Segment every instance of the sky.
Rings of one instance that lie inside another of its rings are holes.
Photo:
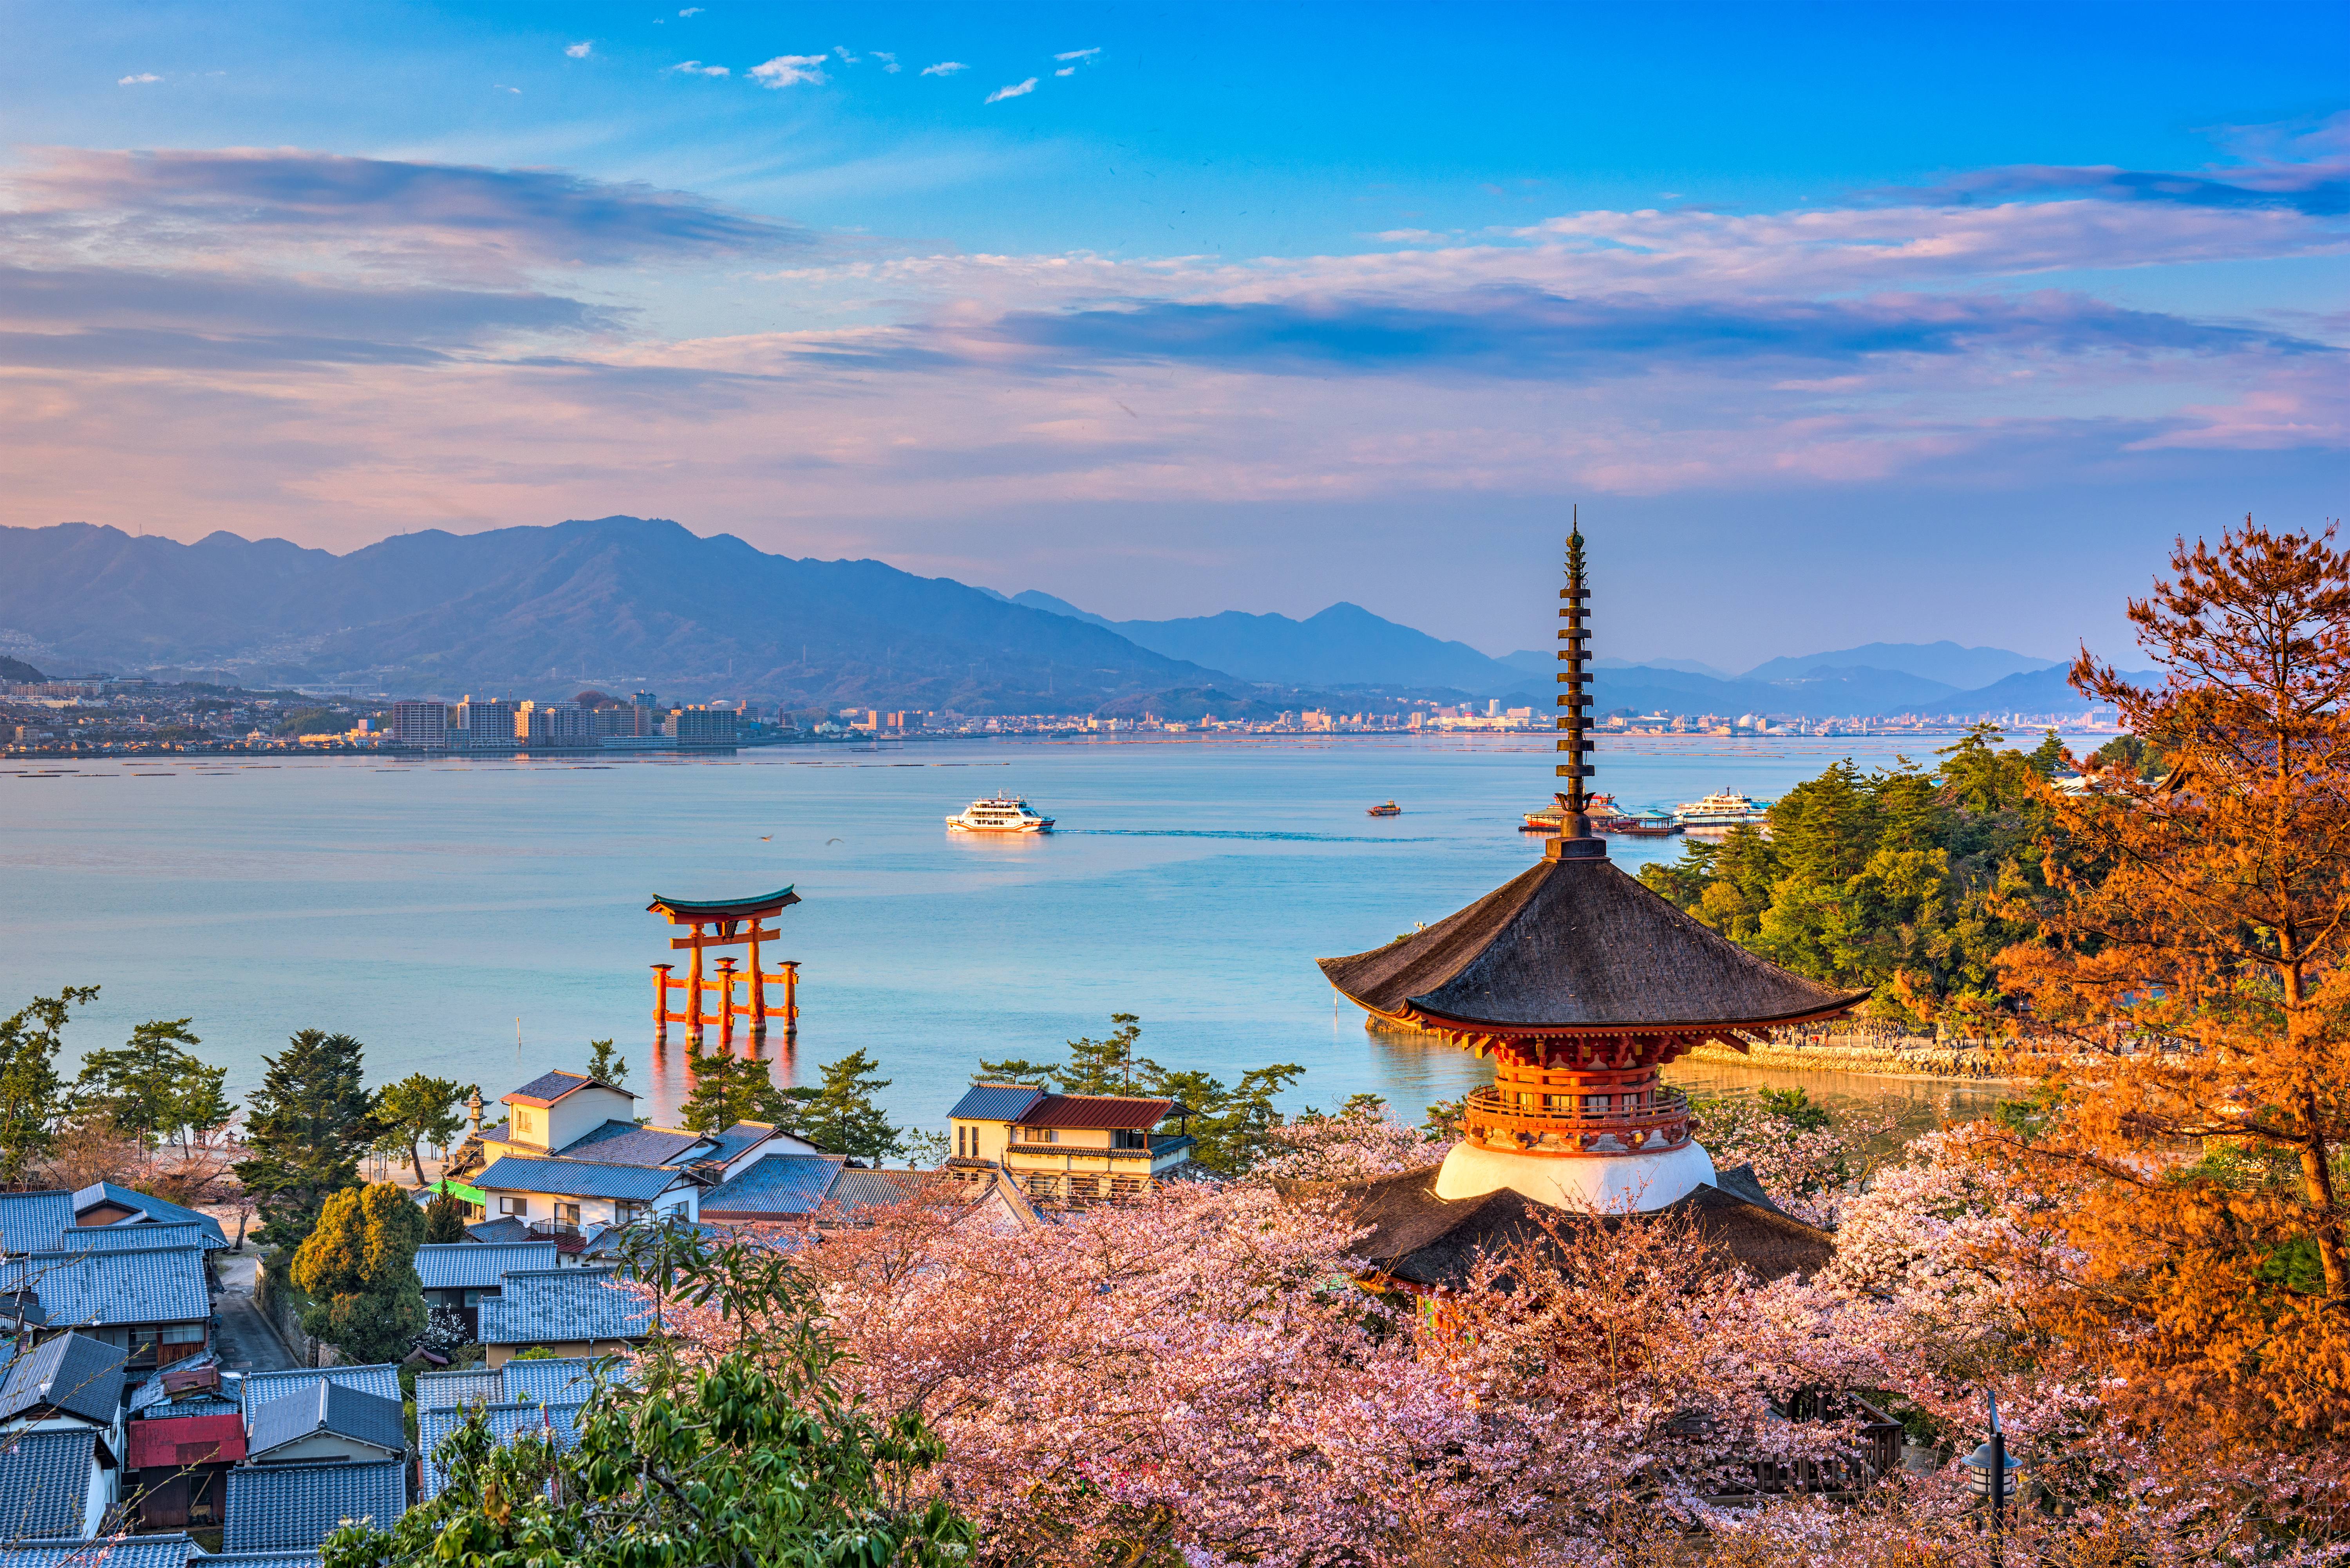
[[[1544,645],[1564,524],[1578,506],[1593,556],[1597,653],[1725,665],[1884,639],[2126,652],[2123,601],[2161,572],[2170,545],[2243,517],[2301,529],[2341,516],[2350,421],[2350,8],[2337,5],[203,5],[8,4],[0,102],[0,524],[86,521],[193,540],[217,529],[346,551],[390,534],[644,514],[794,556],[867,556],[1010,592],[1038,587],[1113,618],[1318,609],[1338,599],[1495,653]]]

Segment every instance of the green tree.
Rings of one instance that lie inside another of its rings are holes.
[[[407,1193],[390,1182],[338,1191],[326,1199],[316,1228],[294,1252],[293,1282],[311,1297],[300,1314],[304,1331],[334,1345],[348,1361],[368,1365],[402,1359],[426,1327],[427,1314],[414,1260],[426,1233],[426,1217]]]
[[[123,1048],[91,1052],[85,1057],[69,1099],[74,1113],[101,1115],[117,1132],[138,1139],[143,1150],[187,1130],[216,1127],[228,1118],[229,1106],[223,1089],[226,1068],[209,1066],[185,1048],[202,1044],[190,1028],[191,1019],[149,1021],[137,1026]]]
[[[614,1087],[625,1088],[629,1064],[616,1054],[614,1039],[590,1041],[591,1054],[588,1068],[588,1075]]]
[[[1043,1064],[1014,1057],[997,1061],[981,1060],[977,1071],[971,1076],[973,1084],[986,1082],[1022,1084],[1043,1089],[1051,1089],[1061,1070],[1060,1064]]]
[[[1060,1093],[1085,1096],[1127,1096],[1134,1093],[1139,1060],[1134,1051],[1139,1035],[1139,1015],[1121,1012],[1112,1013],[1113,1033],[1100,1041],[1087,1037],[1067,1042],[1070,1057],[1067,1065],[1055,1070]]]
[[[1195,1141],[1193,1160],[1221,1176],[1243,1175],[1266,1155],[1269,1132],[1284,1120],[1272,1102],[1305,1074],[1301,1064],[1279,1064],[1248,1070],[1229,1088],[1219,1079],[1202,1071],[1170,1071],[1145,1062],[1147,1092],[1173,1100],[1189,1111],[1188,1127]]]
[[[681,1111],[684,1127],[696,1132],[716,1133],[744,1120],[784,1127],[795,1119],[798,1099],[812,1096],[813,1091],[782,1089],[774,1084],[767,1061],[751,1056],[733,1057],[719,1052],[695,1056],[692,1070],[692,1089]]]
[[[905,1152],[901,1137],[875,1102],[875,1096],[892,1082],[877,1077],[877,1064],[862,1048],[822,1067],[822,1082],[816,1089],[787,1091],[793,1101],[791,1117],[779,1125],[823,1149],[878,1167],[889,1158]]]
[[[255,1155],[234,1168],[255,1199],[263,1222],[256,1234],[265,1244],[296,1247],[312,1232],[328,1195],[359,1184],[358,1159],[380,1135],[373,1116],[374,1098],[362,1085],[362,1044],[347,1035],[308,1028],[291,1037],[287,1050],[265,1058],[265,1084],[252,1095],[245,1137]]]
[[[388,1527],[346,1526],[325,1543],[326,1568],[530,1568],[557,1563],[588,1568],[968,1568],[979,1556],[976,1532],[923,1477],[942,1459],[943,1447],[915,1413],[880,1420],[840,1386],[841,1352],[813,1285],[774,1251],[737,1242],[708,1250],[696,1240],[671,1240],[660,1257],[639,1257],[638,1276],[669,1279],[691,1299],[724,1301],[742,1336],[710,1366],[688,1366],[671,1345],[657,1338],[637,1363],[633,1386],[602,1382],[591,1395],[571,1445],[530,1435],[501,1447],[479,1410],[424,1461],[445,1469],[444,1488]]]
[[[453,1141],[465,1124],[463,1106],[469,1096],[479,1093],[477,1087],[418,1073],[381,1089],[376,1099],[374,1118],[381,1132],[376,1148],[387,1152],[409,1152],[419,1187],[428,1183],[421,1160],[421,1145],[427,1142],[444,1148]]]
[[[63,987],[56,996],[38,998],[0,1023],[0,1182],[13,1188],[21,1185],[30,1162],[47,1154],[54,1144],[54,1122],[62,1086],[55,1064],[62,1032],[73,1007],[86,1005],[99,995],[99,987]]]
[[[463,1199],[453,1193],[443,1191],[424,1207],[425,1228],[423,1241],[429,1244],[464,1242],[469,1215],[468,1207]]]

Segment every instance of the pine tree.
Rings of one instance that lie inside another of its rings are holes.
[[[1139,1060],[1134,1051],[1139,1036],[1139,1015],[1120,1012],[1112,1014],[1113,1033],[1103,1040],[1081,1038],[1068,1042],[1069,1064],[1055,1071],[1061,1093],[1080,1096],[1123,1096],[1134,1093]]]
[[[421,1160],[421,1145],[427,1142],[445,1149],[464,1126],[463,1106],[469,1096],[479,1092],[477,1087],[419,1073],[380,1090],[376,1100],[375,1118],[382,1136],[377,1147],[388,1152],[409,1152],[419,1187],[428,1183]]]
[[[424,1241],[430,1245],[462,1242],[467,1240],[468,1208],[464,1200],[453,1193],[443,1191],[424,1207],[425,1224]]]
[[[629,1064],[616,1054],[614,1039],[591,1041],[591,1055],[586,1071],[588,1076],[617,1088],[625,1088]]]
[[[136,1138],[144,1149],[189,1129],[214,1127],[226,1119],[229,1106],[222,1091],[226,1068],[209,1066],[185,1048],[202,1044],[190,1028],[191,1019],[152,1021],[139,1024],[122,1049],[92,1051],[85,1058],[71,1093],[70,1106],[77,1114],[95,1113],[103,1116],[118,1134]]]
[[[264,1220],[255,1236],[265,1244],[296,1248],[312,1232],[328,1194],[359,1184],[358,1159],[380,1134],[373,1115],[374,1096],[362,1085],[362,1044],[347,1035],[309,1029],[292,1035],[286,1051],[264,1058],[266,1069],[263,1086],[252,1094],[245,1137],[255,1154],[234,1168]]]
[[[719,1052],[694,1057],[692,1090],[681,1113],[685,1127],[693,1131],[714,1134],[744,1120],[789,1127],[795,1120],[800,1102],[814,1096],[815,1091],[780,1088],[773,1083],[769,1062],[753,1056],[733,1057]]]
[[[54,1063],[71,1007],[86,1005],[99,995],[99,987],[63,987],[57,996],[38,998],[0,1023],[0,1182],[11,1187],[21,1184],[32,1161],[47,1154],[54,1143],[54,1122],[62,1085]]]
[[[390,1183],[338,1190],[325,1200],[317,1226],[293,1255],[292,1280],[312,1298],[301,1312],[304,1331],[334,1345],[349,1362],[369,1364],[402,1359],[426,1326],[427,1315],[414,1259],[426,1233],[426,1217],[406,1192]]]
[[[822,1068],[822,1084],[814,1091],[792,1091],[806,1097],[797,1100],[786,1128],[825,1150],[876,1167],[904,1149],[901,1138],[872,1097],[891,1083],[875,1076],[877,1064],[862,1048]]]

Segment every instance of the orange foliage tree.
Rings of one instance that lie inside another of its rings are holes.
[[[2004,981],[2029,1002],[2041,1031],[2069,1041],[2036,1063],[2045,1080],[2035,1114],[2009,1116],[2018,1156],[2070,1172],[2079,1194],[2054,1220],[2083,1262],[2050,1297],[2048,1323],[2093,1366],[2119,1374],[2115,1395],[2125,1414],[2221,1441],[2304,1442],[2350,1436],[2350,1279],[2345,1266],[2342,1150],[2350,1136],[2350,558],[2323,534],[2272,533],[2247,521],[2219,542],[2176,545],[2172,577],[2127,607],[2142,645],[2167,678],[2141,688],[2084,652],[2071,672],[2077,690],[2119,707],[2124,723],[2160,756],[2146,772],[2126,763],[2093,773],[2086,794],[2048,797],[2055,823],[2045,857],[2046,897],[2012,899],[2011,913],[2036,918],[2040,935],[2002,955]]]

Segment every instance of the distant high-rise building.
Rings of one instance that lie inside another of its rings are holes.
[[[732,746],[738,741],[738,713],[733,709],[695,705],[674,709],[663,732],[673,736],[679,746]]]
[[[511,748],[516,741],[515,716],[518,709],[513,701],[500,699],[477,700],[469,695],[461,701],[456,711],[454,742],[461,746],[491,749]]]
[[[659,733],[662,716],[650,706],[633,703],[599,709],[593,715],[595,734],[599,737],[643,737]]]
[[[632,694],[630,701],[634,706],[648,710],[659,710],[654,692],[647,691],[640,691]]]
[[[403,701],[391,704],[386,732],[390,739],[400,745],[437,749],[446,748],[450,743],[450,722],[448,705],[438,701]]]
[[[540,703],[525,701],[515,712],[514,739],[534,748],[583,746],[595,743],[594,712],[574,702]]]

